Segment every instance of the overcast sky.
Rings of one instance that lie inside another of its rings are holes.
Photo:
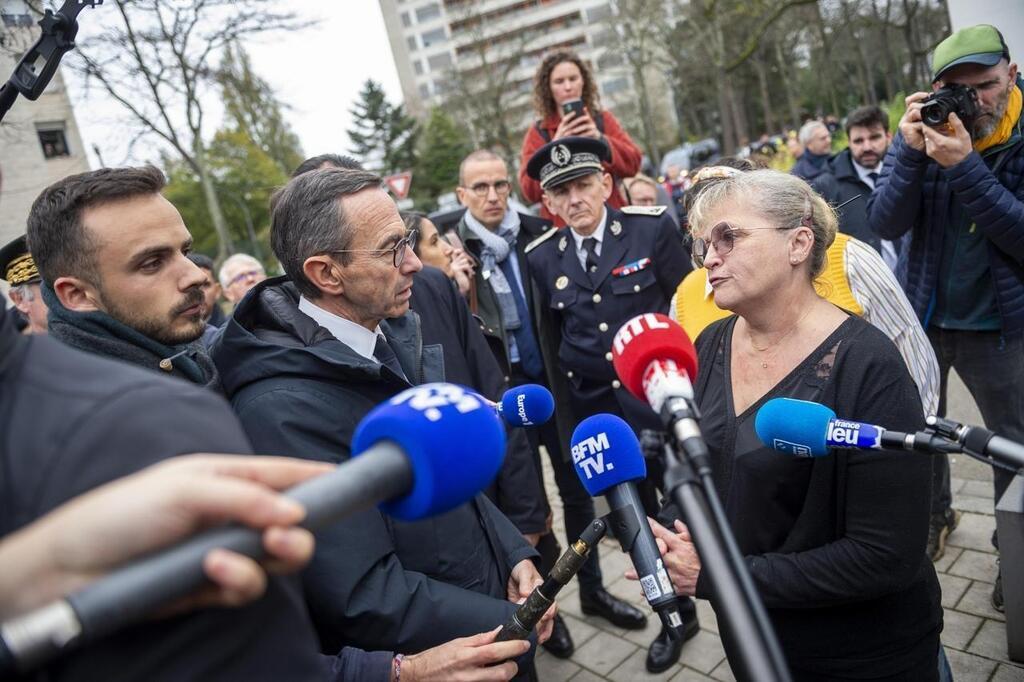
[[[380,9],[377,0],[286,0],[280,5],[306,17],[320,19],[316,25],[296,33],[280,33],[258,38],[246,45],[257,73],[271,84],[280,99],[292,108],[286,115],[308,155],[330,152],[344,152],[349,144],[346,132],[351,120],[349,110],[365,80],[371,78],[382,83],[392,101],[400,101],[401,91]],[[136,144],[130,156],[127,150],[126,119],[118,105],[105,99],[98,89],[86,93],[71,76],[69,80],[78,123],[94,167],[99,165],[91,148],[98,146],[107,165],[158,161],[159,155],[157,140],[150,138]],[[82,28],[77,41],[79,49],[88,50],[88,35],[117,20],[109,3],[82,12],[79,18]],[[216,123],[222,117],[217,95],[212,93],[205,99]]]

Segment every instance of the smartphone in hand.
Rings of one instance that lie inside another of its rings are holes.
[[[581,117],[584,113],[584,102],[580,99],[576,99],[574,100],[570,100],[562,103],[562,113],[563,117],[567,116],[570,112],[575,112],[577,118]]]

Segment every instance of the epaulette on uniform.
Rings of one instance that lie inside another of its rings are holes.
[[[526,245],[523,253],[528,253],[535,248],[553,236],[561,230],[557,227],[552,227],[552,228]]]
[[[661,216],[668,208],[664,206],[625,206],[618,209],[623,213],[631,215]]]

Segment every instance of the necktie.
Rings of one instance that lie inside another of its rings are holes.
[[[598,255],[596,251],[597,242],[596,238],[588,237],[583,240],[582,244],[586,254],[585,269],[590,276],[596,273],[598,264]]]
[[[868,177],[871,181],[872,189],[876,186],[879,178],[879,173],[875,172],[868,173]]]
[[[407,379],[397,358],[383,335],[377,334],[374,352],[375,358],[383,365],[387,367],[400,377],[404,379]]]

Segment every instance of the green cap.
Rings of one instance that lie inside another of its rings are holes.
[[[1009,60],[1009,52],[1002,35],[993,25],[980,24],[958,30],[939,44],[934,51],[932,63],[933,71],[933,82],[938,81],[946,70],[957,65],[966,63],[979,64],[985,66],[993,66],[1003,59]]]

